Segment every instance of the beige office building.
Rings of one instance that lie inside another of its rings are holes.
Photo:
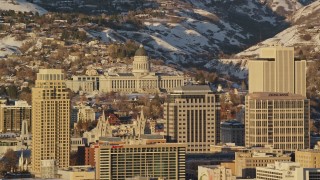
[[[22,121],[25,120],[27,121],[28,127],[26,128],[30,129],[31,121],[31,106],[25,101],[15,101],[14,104],[2,103],[0,103],[0,132],[18,132],[20,133],[22,125]]]
[[[296,150],[295,153],[295,161],[300,163],[301,167],[306,168],[320,168],[320,149],[306,149],[304,150]]]
[[[151,71],[151,65],[146,51],[142,45],[135,54],[131,72],[119,73],[112,73],[106,72],[103,74],[98,74],[96,70],[88,70],[85,76],[73,76],[72,79],[67,81],[67,87],[76,92],[80,90],[86,92],[91,92],[95,90],[102,92],[114,92],[131,93],[135,92],[142,93],[151,93],[168,92],[176,87],[184,86],[184,76],[161,73]]]
[[[102,180],[121,180],[138,176],[145,177],[161,177],[166,179],[183,180],[185,179],[185,164],[186,144],[170,143],[153,143],[149,144],[145,143],[135,143],[133,144],[107,145],[102,145],[96,149],[96,178]]]
[[[306,60],[298,60],[294,59],[294,48],[292,47],[272,46],[274,47],[261,48],[260,51],[259,58],[254,60],[249,60],[249,93],[258,92],[279,92],[295,94],[301,94],[302,96],[306,96]]]
[[[256,146],[271,145],[277,149],[283,149],[289,151],[294,151],[297,149],[304,149],[309,147],[310,136],[309,135],[310,105],[309,101],[306,97],[306,60],[294,60],[294,48],[290,47],[275,46],[261,49],[259,58],[254,60],[249,61],[249,93],[246,97],[245,130],[245,141],[246,146]]]
[[[258,148],[254,148],[245,150],[238,152],[235,153],[235,171],[237,177],[248,178],[255,178],[256,176],[256,167],[266,167],[267,165],[268,164],[273,163],[277,161],[290,161],[291,157],[288,155],[284,155],[282,150],[276,150],[270,147],[256,147]]]
[[[202,86],[184,86],[174,89],[168,96],[168,100],[164,105],[164,116],[165,120],[164,127],[164,131],[169,141],[188,144],[187,153],[205,153],[210,152],[210,146],[219,143],[220,139],[220,122],[219,115],[220,107],[219,96],[212,92],[209,86],[204,85]]]
[[[47,161],[51,160],[54,161],[56,167],[61,168],[65,168],[69,166],[70,140],[70,101],[68,93],[66,89],[63,71],[59,69],[40,69],[35,84],[35,86],[32,90],[32,136],[32,153],[31,155],[32,171],[38,178],[42,173],[41,161]]]
[[[310,117],[309,100],[299,94],[277,93],[265,93],[252,93],[247,96],[246,99],[245,128],[246,128],[245,137],[246,138],[245,143],[247,147],[254,146],[259,146],[270,145],[277,149],[282,149],[288,151],[294,151],[297,149],[305,149],[309,147],[309,123]]]

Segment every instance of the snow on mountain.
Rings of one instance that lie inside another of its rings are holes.
[[[48,12],[47,11],[41,7],[32,3],[28,2],[24,0],[0,0],[0,10],[13,10],[17,12],[37,12],[41,15],[42,15]]]
[[[20,52],[19,48],[23,43],[23,41],[18,41],[14,39],[16,38],[11,36],[7,36],[1,39],[0,40],[0,58],[6,56],[6,55],[10,55],[15,53],[20,54]]]
[[[320,1],[315,1],[315,2],[307,6],[305,6],[298,10],[293,16],[291,20],[294,23],[299,23],[300,21],[304,21],[306,18],[309,22],[311,18],[318,18],[317,14],[320,12]]]
[[[265,0],[264,3],[266,3],[273,11],[278,13],[282,15],[287,15],[292,13],[296,11],[302,7],[304,6],[297,0]]]
[[[301,49],[308,48],[307,53],[312,55],[320,51],[320,25],[318,19],[319,19],[320,5],[320,1],[317,1],[297,11],[293,16],[292,21],[294,25],[277,34],[275,36],[253,46],[242,52],[236,55],[241,56],[253,56],[258,54],[258,48],[273,45],[277,45],[292,46],[297,49]]]

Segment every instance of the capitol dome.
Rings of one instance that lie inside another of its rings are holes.
[[[136,52],[134,58],[133,64],[133,68],[132,72],[135,74],[137,74],[144,75],[149,73],[150,71],[150,62],[149,62],[147,53],[142,44]]]

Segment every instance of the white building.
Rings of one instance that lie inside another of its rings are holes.
[[[300,164],[295,162],[276,162],[273,164],[268,164],[267,167],[257,167],[256,170],[256,179],[259,180],[319,180],[320,178],[320,169],[318,168],[304,168],[300,167]]]
[[[150,62],[147,53],[143,47],[142,45],[136,52],[134,57],[133,66],[132,72],[120,73],[110,73],[106,72],[102,75],[92,72],[92,70],[87,71],[87,75],[83,76],[73,76],[72,80],[68,80],[66,83],[68,88],[76,92],[81,91],[87,92],[91,92],[96,90],[102,92],[117,92],[130,93],[134,92],[145,93],[157,93],[163,91],[168,92],[173,89],[184,85],[184,76],[178,76],[160,73],[151,71]]]
[[[234,180],[237,178],[234,176],[232,176],[232,172],[231,169],[227,168],[223,167],[225,166],[211,165],[207,165],[209,166],[198,166],[198,180]]]

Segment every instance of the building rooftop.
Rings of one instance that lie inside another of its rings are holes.
[[[244,126],[244,124],[239,121],[235,120],[227,120],[229,121],[221,122],[221,125],[230,126]]]
[[[307,98],[299,94],[284,93],[280,92],[254,92],[249,94],[250,99],[268,100],[293,100],[291,99],[298,100],[303,100]]]
[[[140,45],[139,49],[135,52],[135,56],[147,56],[147,53],[143,46],[144,45]]]
[[[116,75],[121,76],[134,76],[134,74],[132,73],[119,73]]]
[[[183,86],[175,88],[171,91],[174,93],[178,93],[191,92],[206,92],[204,93],[212,92],[211,88],[207,85],[186,85],[188,86]]]

